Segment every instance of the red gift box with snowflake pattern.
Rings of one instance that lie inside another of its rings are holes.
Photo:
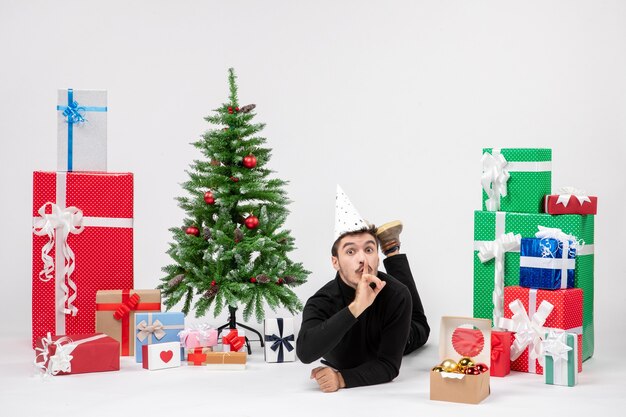
[[[541,306],[542,301],[546,301],[553,305],[553,308],[542,325],[546,330],[555,329],[577,334],[578,338],[578,372],[582,372],[582,335],[583,313],[583,290],[578,288],[555,290],[532,289],[518,286],[504,287],[504,317],[508,320],[514,316],[510,304],[516,300],[520,301],[530,320]],[[526,347],[518,358],[511,361],[511,370],[530,373],[543,374],[543,367],[538,359],[530,360],[529,351],[530,347]],[[510,341],[514,344],[516,338],[514,334]],[[511,355],[513,356],[513,347]]]
[[[133,287],[133,173],[59,172],[33,172],[32,307],[32,336],[33,348],[36,340],[49,332],[53,334],[82,334],[95,333],[95,297],[97,291]]]

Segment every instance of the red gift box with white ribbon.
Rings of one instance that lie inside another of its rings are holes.
[[[37,339],[35,347],[36,356],[35,365],[43,371],[45,375],[62,375],[109,371],[115,371],[120,370],[119,342],[103,333],[87,334],[60,336],[47,335]]]
[[[546,195],[544,201],[544,209],[545,213],[556,215],[561,214],[595,215],[597,212],[597,197],[586,195],[584,191],[576,189],[572,187],[564,187],[559,190],[558,194],[552,195]]]
[[[33,177],[32,337],[33,347],[37,338],[45,336],[49,332],[53,334],[83,334],[95,332],[95,297],[98,290],[125,288],[133,288],[133,173],[55,172],[34,172]]]
[[[577,334],[578,338],[578,372],[582,372],[582,328],[583,306],[583,290],[578,288],[555,290],[540,290],[516,286],[509,286],[504,289],[505,318],[500,320],[499,327],[515,332],[512,338],[511,353],[511,370],[530,373],[543,374],[543,340],[547,331],[555,329]]]

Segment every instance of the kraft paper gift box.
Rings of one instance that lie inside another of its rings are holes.
[[[274,319],[264,319],[264,334],[265,346],[264,345],[265,362],[272,363],[291,362],[295,361],[295,342],[293,318],[274,318]]]
[[[186,360],[188,366],[202,366],[206,364],[207,356],[208,352],[213,352],[213,347],[197,347],[195,348],[190,348],[186,349]]]
[[[62,89],[58,91],[57,110],[57,171],[107,171],[107,91]]]
[[[98,291],[96,298],[96,327],[99,332],[103,332],[114,338],[120,342],[120,356],[134,356],[135,348],[135,312],[160,312],[161,308],[161,295],[160,290],[138,290],[126,289],[124,290],[106,290]]]
[[[36,355],[36,366],[41,369],[48,375],[62,375],[110,371],[116,371],[120,369],[119,342],[104,334],[98,334],[62,335],[51,336],[50,334],[37,340],[35,349]]]
[[[491,324],[490,320],[459,317],[442,317],[440,330],[439,353],[440,360],[451,359],[457,362],[463,357],[471,357],[475,363],[489,364],[491,355]],[[490,372],[484,372],[478,375],[471,375],[442,372],[431,370],[430,375],[430,399],[434,400],[474,404],[478,404],[490,394]],[[453,342],[456,330],[463,330],[466,325],[472,326],[480,331],[482,336],[482,345],[469,346],[469,350],[459,349]]]
[[[511,370],[530,373],[543,374],[543,367],[541,363],[541,344],[545,331],[552,330],[564,331],[577,334],[578,352],[577,362],[578,372],[582,372],[582,348],[585,336],[581,333],[582,321],[583,299],[584,295],[582,289],[546,290],[531,289],[517,286],[505,287],[504,301],[505,305],[505,323],[498,323],[503,327],[516,332],[513,336],[511,351]],[[553,306],[547,309],[544,301]],[[513,308],[521,309],[516,312]],[[531,322],[536,325],[531,327]],[[520,338],[516,337],[519,332]],[[516,351],[521,353],[517,356]]]
[[[48,333],[55,334],[80,334],[95,333],[95,298],[97,289],[133,288],[133,174],[126,173],[33,172],[33,185],[32,292],[32,342]]]
[[[185,315],[181,312],[161,312],[157,313],[135,313],[135,326],[134,330],[135,340],[135,354],[137,363],[142,362],[142,346],[148,344],[153,344],[177,341],[180,349],[183,349],[180,343],[178,333],[184,329],[184,323]],[[185,354],[181,350],[181,357]]]
[[[534,238],[539,226],[561,229],[564,233],[575,236],[585,243],[577,250],[574,287],[584,290],[583,323],[583,360],[593,356],[594,343],[594,216],[514,213],[475,211],[474,222],[474,294],[473,317],[494,318],[494,298],[500,302],[500,316],[504,308],[503,297],[503,287],[494,285],[498,282],[497,268],[498,260],[494,258],[483,263],[479,257],[479,252],[487,246],[492,248],[497,236],[500,240],[509,233],[518,234],[522,237]],[[519,248],[502,253],[503,286],[519,286],[520,258]]]
[[[576,249],[575,242],[565,242],[565,247],[562,241],[550,238],[522,238],[520,249],[520,280],[519,285],[525,287],[539,289],[547,289],[552,290],[570,288],[574,288],[575,276]]]
[[[597,197],[593,196],[587,196],[584,192],[571,187],[565,187],[560,190],[558,194],[546,195],[544,199],[544,212],[555,215],[564,214],[597,215]]]
[[[222,370],[243,370],[246,368],[247,356],[247,352],[207,352],[204,366],[209,369]]]
[[[181,366],[181,357],[180,342],[167,342],[165,343],[161,343],[141,346],[142,352],[142,368],[150,370],[155,370],[173,368]]]
[[[482,157],[483,173],[481,178],[483,199],[483,210],[528,213],[543,213],[542,203],[545,195],[551,193],[551,159],[552,153],[551,149],[535,148],[484,148]]]
[[[579,357],[578,350],[578,335],[572,333],[558,332],[546,332],[543,344],[544,358],[545,363],[544,370],[544,380],[546,384],[552,385],[575,386],[578,382],[577,358]]]

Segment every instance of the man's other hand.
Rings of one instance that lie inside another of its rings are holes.
[[[322,366],[321,367],[317,367],[312,370],[310,378],[315,379],[319,386],[322,391],[327,393],[330,392],[335,392],[341,388],[345,388],[345,383],[340,373],[328,367]]]

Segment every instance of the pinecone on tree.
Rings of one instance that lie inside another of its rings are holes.
[[[243,113],[248,113],[253,110],[256,106],[255,104],[248,104],[250,105],[246,105],[242,107],[241,107],[240,111]]]
[[[216,284],[215,286],[211,286],[203,295],[203,298],[208,299],[210,299],[214,297],[217,293],[219,289],[219,288]]]
[[[238,228],[236,228],[234,232],[234,241],[237,243],[241,242],[243,240],[244,236],[242,231]]]
[[[204,227],[203,230],[203,235],[204,239],[208,241],[211,237],[212,237],[211,232],[209,227]]]
[[[264,284],[269,282],[270,280],[270,279],[267,275],[263,274],[260,274],[259,276],[258,274],[256,278],[258,283]]]
[[[284,277],[284,281],[288,286],[296,281],[295,277],[291,276],[286,276]]]
[[[168,283],[169,288],[171,288],[175,287],[180,284],[183,280],[184,278],[184,274],[179,274],[171,279]]]

